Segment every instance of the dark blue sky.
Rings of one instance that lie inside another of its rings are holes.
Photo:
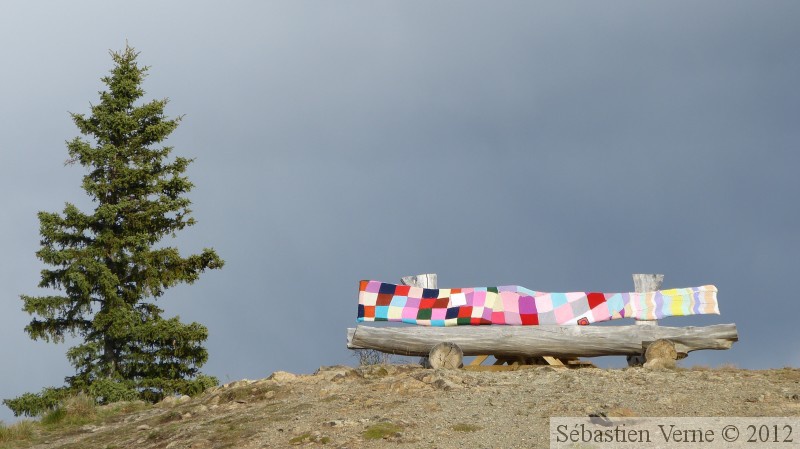
[[[277,2],[138,2],[135,9],[102,1],[74,3],[36,1],[7,4],[0,18],[0,187],[2,191],[0,222],[0,398],[59,384],[73,372],[63,354],[69,346],[30,341],[22,329],[31,318],[20,310],[19,294],[36,294],[40,264],[33,255],[39,246],[37,210],[60,211],[66,201],[91,208],[80,187],[81,167],[65,167],[65,141],[78,135],[67,112],[87,112],[112,64],[107,52],[129,43],[141,51],[140,62],[153,67],[144,85],[149,98],[170,97],[167,114],[186,116],[169,142],[177,155],[197,158],[187,174],[197,187],[190,195],[198,224],[172,241],[187,254],[212,245],[227,262],[225,269],[205,274],[196,284],[172,289],[158,302],[167,312],[208,325],[210,359],[204,370],[224,381],[265,376],[276,370],[311,372],[320,365],[356,363],[345,348],[345,329],[355,325],[358,282],[362,277],[395,282],[402,275],[437,271],[442,287],[518,284],[542,291],[595,290],[612,292],[632,290],[631,272],[664,272],[666,288],[717,284],[722,316],[665,319],[666,326],[736,322],[742,340],[729,351],[692,353],[685,365],[733,363],[748,368],[799,366],[797,304],[791,283],[800,251],[800,213],[797,208],[800,131],[800,3],[788,1],[557,2]]]

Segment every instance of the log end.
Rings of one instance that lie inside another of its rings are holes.
[[[648,345],[645,354],[645,362],[643,365],[644,368],[653,369],[672,369],[676,367],[676,362],[678,355],[674,343],[667,339],[660,339]]]
[[[429,354],[428,361],[431,368],[438,369],[458,369],[463,367],[463,352],[457,344],[449,342],[444,342],[434,345]]]

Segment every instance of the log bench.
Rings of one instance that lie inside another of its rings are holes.
[[[422,363],[434,367],[461,366],[464,356],[476,356],[475,360],[465,368],[473,370],[511,370],[529,366],[546,364],[555,366],[572,367],[594,366],[590,362],[582,361],[578,357],[589,357],[618,355],[627,357],[629,365],[641,365],[644,361],[644,353],[650,344],[659,340],[667,340],[673,343],[678,358],[686,357],[690,351],[709,349],[720,350],[729,348],[739,339],[735,324],[725,324],[697,327],[673,327],[659,326],[657,321],[637,321],[633,326],[577,326],[573,325],[503,326],[465,326],[443,327],[410,326],[398,327],[377,327],[361,325],[347,330],[347,347],[354,350],[370,349],[392,354],[423,357]],[[636,292],[654,291],[660,289],[663,275],[642,275],[634,274]],[[426,288],[437,288],[437,276],[432,274],[402,277],[403,284]],[[491,354],[496,360],[494,365],[483,366]]]

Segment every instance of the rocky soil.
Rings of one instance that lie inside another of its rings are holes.
[[[550,416],[584,416],[595,413],[617,416],[800,416],[800,369],[754,371],[731,369],[576,369],[541,367],[504,372],[472,372],[461,370],[434,370],[412,365],[378,365],[355,368],[343,366],[323,367],[310,376],[278,372],[263,380],[243,380],[215,388],[196,398],[172,398],[154,406],[142,406],[133,412],[117,414],[92,423],[38,434],[33,448],[111,449],[116,448],[164,448],[171,449],[327,447],[334,448],[521,448],[548,447],[549,421]]]

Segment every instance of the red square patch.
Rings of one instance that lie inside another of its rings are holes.
[[[389,294],[378,294],[376,305],[381,306],[389,306],[391,302],[393,295]]]
[[[600,304],[606,302],[606,299],[604,293],[597,293],[593,292],[587,294],[587,298],[590,310],[596,308]]]
[[[374,318],[375,316],[375,306],[364,306],[364,317],[367,318]]]
[[[433,308],[448,308],[449,298],[439,298],[435,300]]]

